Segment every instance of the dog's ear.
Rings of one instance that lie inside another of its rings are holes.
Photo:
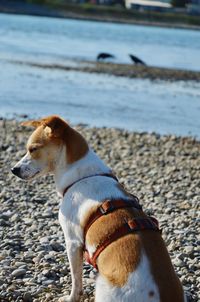
[[[70,127],[67,123],[58,116],[57,115],[53,115],[37,120],[26,121],[20,124],[23,126],[30,126],[36,128],[40,126],[44,126],[46,134],[47,133],[50,137],[50,135],[54,137],[60,138],[63,136],[67,129],[71,128]]]
[[[39,120],[29,120],[31,121],[26,121],[21,123],[21,126],[25,126],[37,128],[38,127],[41,125],[41,121]]]
[[[62,119],[58,116],[54,115],[47,117],[40,120],[41,125],[46,126],[47,129],[46,129],[49,134],[50,135],[57,138],[62,138],[66,132],[66,131],[70,129],[70,126]]]

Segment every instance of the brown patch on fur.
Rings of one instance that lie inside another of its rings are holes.
[[[140,237],[137,233],[133,233],[120,238],[109,245],[99,256],[97,261],[98,267],[100,274],[104,276],[107,280],[115,286],[120,287],[124,286],[128,280],[129,274],[135,270],[140,260],[141,252],[141,242]],[[146,215],[142,212],[134,209],[128,208],[126,209],[120,209],[113,212],[107,215],[101,217],[97,220],[92,225],[88,231],[86,238],[88,244],[93,246],[94,245],[98,245],[107,238],[109,234],[113,233],[115,231],[123,224],[131,218]],[[86,219],[83,225],[87,223]]]
[[[57,116],[50,116],[39,120],[29,121],[22,123],[22,125],[27,126],[32,126],[37,128],[32,135],[30,140],[38,141],[43,144],[52,143],[57,145],[63,143],[66,145],[67,155],[67,162],[70,164],[82,158],[89,150],[88,145],[84,138],[77,131],[72,128],[63,120]]]
[[[161,302],[184,302],[182,286],[175,273],[168,253],[164,242],[159,232],[148,230],[130,234],[120,238],[109,245],[98,257],[97,262],[100,274],[103,275],[113,286],[121,287],[125,285],[128,279],[130,273],[135,271],[139,263],[143,247],[150,262],[150,267],[153,278],[158,286]],[[126,209],[120,209],[102,217],[95,221],[88,231],[86,238],[88,244],[92,246],[96,246],[103,242],[107,236],[119,228],[123,223],[131,218],[142,217],[148,217],[144,212],[134,209],[128,208]],[[85,226],[90,215],[96,208],[90,211],[81,226]],[[149,292],[149,297],[153,297],[155,293],[152,291]]]
[[[69,128],[66,134],[67,134],[65,141],[67,148],[67,160],[70,164],[80,159],[86,155],[89,149],[88,145],[84,138],[82,137],[80,133],[71,128]]]
[[[184,297],[183,290],[180,282],[175,272],[173,267],[168,253],[164,242],[160,234],[157,232],[144,231],[146,232],[141,232],[141,241],[146,253],[150,263],[150,266],[153,277],[158,287],[160,296],[160,302],[184,302]]]
[[[104,276],[113,286],[122,287],[127,283],[129,275],[136,269],[140,261],[141,251],[141,245],[139,236],[136,234],[130,234],[115,241],[104,250],[100,255],[98,259],[98,266],[100,274]]]

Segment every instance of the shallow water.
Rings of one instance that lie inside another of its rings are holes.
[[[115,62],[131,63],[128,54],[133,54],[139,57],[150,66],[160,66],[172,68],[179,68],[193,70],[200,70],[200,31],[181,29],[164,28],[147,26],[108,23],[89,21],[74,20],[40,17],[12,15],[0,14],[0,59],[7,59],[34,60],[38,62],[50,61],[51,63],[56,62],[65,62],[65,60],[73,59],[95,60],[98,52],[109,52],[116,56]]]
[[[73,123],[84,123],[94,126],[105,126],[123,128],[136,131],[140,131],[157,132],[163,134],[193,135],[200,138],[199,128],[200,130],[200,83],[192,82],[176,82],[172,83],[163,81],[154,81],[111,76],[100,74],[93,74],[70,71],[69,72],[58,70],[45,69],[21,65],[6,63],[0,61],[1,70],[0,93],[0,115],[6,117],[15,117],[16,114],[27,114],[33,117],[43,116],[49,114],[58,114],[62,116]]]
[[[27,114],[31,116],[43,116],[49,114],[59,114],[73,123],[84,123],[94,126],[104,126],[124,128],[129,130],[165,133],[172,133],[180,135],[191,135],[199,137],[200,121],[200,83],[190,82],[168,82],[123,78],[99,74],[92,74],[70,71],[65,71],[53,69],[45,69],[11,63],[9,60],[19,60],[23,63],[27,61],[41,63],[47,62],[51,64],[59,62],[64,65],[77,64],[79,59],[86,59],[93,60],[99,51],[107,51],[116,54],[119,62],[128,62],[128,53],[133,53],[139,56],[150,65],[184,68],[200,70],[200,32],[188,30],[168,29],[163,28],[93,22],[40,17],[22,16],[0,14],[0,116],[7,117],[14,117],[21,114]]]

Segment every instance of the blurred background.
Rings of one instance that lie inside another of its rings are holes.
[[[46,0],[18,1],[0,0],[0,117],[20,119],[38,117],[50,114],[58,114],[74,124],[80,123],[92,126],[124,128],[128,130],[154,132],[162,134],[189,135],[199,138],[200,118],[200,0],[151,0],[82,0],[78,1],[56,0]]]
[[[0,302],[57,302],[60,296],[70,294],[71,286],[70,271],[65,249],[64,237],[58,221],[58,214],[60,199],[56,193],[53,178],[49,176],[28,182],[23,182],[12,175],[10,170],[25,153],[25,144],[31,130],[18,126],[21,120],[31,119],[53,114],[58,114],[76,126],[99,156],[108,164],[128,191],[136,194],[147,213],[157,218],[174,266],[190,302],[198,302],[200,294],[199,255],[200,153],[200,0],[88,0],[69,1],[65,0],[43,0],[21,1],[0,0],[0,186]],[[81,301],[94,302],[94,293],[96,273],[90,265],[85,264],[83,272],[84,297]]]

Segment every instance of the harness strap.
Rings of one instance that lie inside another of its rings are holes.
[[[96,211],[93,213],[92,213],[87,222],[84,229],[84,239],[86,236],[87,232],[93,223],[102,216],[106,215],[118,209],[123,208],[133,207],[139,210],[142,210],[142,206],[140,205],[137,197],[133,195],[132,194],[132,199],[121,199],[123,198],[117,199],[110,199],[106,200],[102,203],[100,207],[98,207]]]
[[[91,178],[89,177],[102,176],[109,177],[115,179],[117,182],[118,180],[117,178],[114,174],[110,173],[103,173],[99,174],[95,174],[83,177],[82,178],[75,181],[66,187],[63,192],[63,198],[66,193],[72,186],[80,181],[82,181],[84,179]]]
[[[125,223],[113,233],[102,242],[99,245],[96,250],[90,258],[88,251],[86,249],[84,254],[85,256],[86,261],[90,264],[95,268],[98,269],[97,264],[96,262],[98,257],[103,250],[114,241],[128,234],[143,230],[148,230],[159,231],[158,221],[153,217],[148,216],[150,217],[144,218],[136,218],[132,219]]]

